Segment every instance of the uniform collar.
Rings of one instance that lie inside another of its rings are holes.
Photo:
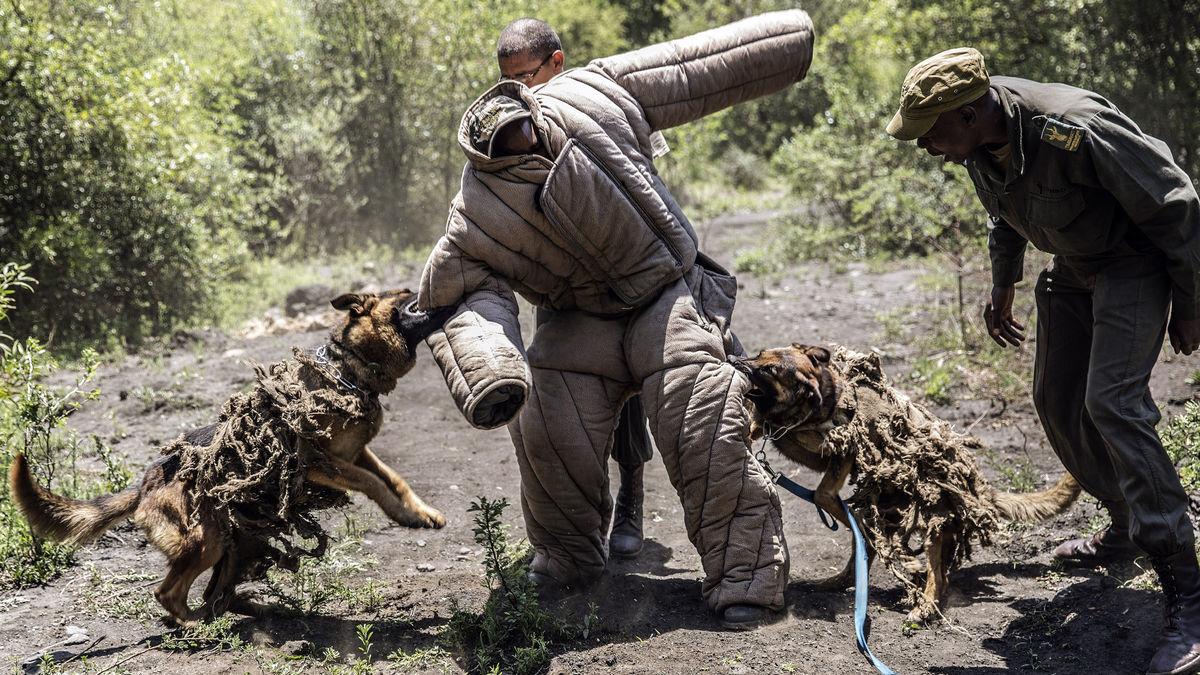
[[[1007,132],[1012,151],[1011,158],[1003,176],[996,170],[986,148],[980,147],[973,152],[970,160],[978,171],[1005,185],[1011,184],[1026,172],[1026,153],[1025,124],[1023,110],[1007,89],[994,83],[991,88],[998,94],[1004,114]]]

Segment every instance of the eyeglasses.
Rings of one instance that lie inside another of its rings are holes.
[[[502,73],[497,82],[508,80],[515,80],[527,85],[529,81],[533,79],[554,55],[554,52],[552,52],[544,58],[535,69],[527,72],[514,74],[512,77],[506,77]]]

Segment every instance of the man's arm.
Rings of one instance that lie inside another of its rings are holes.
[[[988,221],[988,248],[991,261],[993,285],[998,287],[1013,286],[1023,278],[1024,257],[1028,241],[1001,219],[992,217]]]
[[[526,400],[530,379],[520,327],[518,304],[508,284],[483,263],[465,253],[447,236],[443,236],[435,246],[423,271],[418,298],[418,309],[455,305],[459,308],[439,331],[432,333],[426,341],[460,411],[473,427],[488,429],[505,424],[515,416]],[[451,208],[450,224],[465,225],[465,217],[457,208],[457,198]]]
[[[990,298],[985,305],[983,315],[985,326],[990,337],[1001,347],[1018,346],[1025,339],[1024,326],[1013,318],[1012,306],[1015,295],[1014,285],[1023,278],[1023,267],[1027,240],[1001,219],[992,217],[988,224],[988,245],[992,266],[993,287]]]
[[[1088,125],[1089,132],[1085,148],[1090,153],[1095,171],[1102,186],[1111,193],[1140,230],[1165,256],[1173,287],[1172,321],[1200,319],[1200,201],[1189,177],[1174,161],[1166,145],[1145,135],[1134,123],[1118,111],[1104,110],[1096,115]]]
[[[739,103],[772,93],[802,79],[807,73],[813,50],[813,26],[807,14],[799,9],[764,14],[680,39],[593,61],[588,67],[598,69],[614,79],[636,99],[643,109],[652,131],[678,126]]]

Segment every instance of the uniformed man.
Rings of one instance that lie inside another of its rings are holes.
[[[1145,133],[1106,99],[1086,90],[1010,77],[989,77],[981,53],[963,47],[938,54],[912,67],[903,83],[899,110],[886,128],[898,140],[911,140],[937,158],[964,165],[990,218],[988,239],[994,287],[983,314],[991,337],[1002,347],[1023,342],[1026,330],[1013,316],[1014,285],[1022,279],[1024,251],[1029,243],[1055,256],[1036,282],[1037,334],[1034,403],[1055,452],[1084,489],[1101,501],[1113,519],[1110,527],[1093,537],[1065,542],[1054,551],[1055,558],[1074,563],[1099,564],[1133,557],[1140,548],[1152,561],[1165,594],[1166,627],[1149,669],[1151,673],[1193,673],[1200,669],[1200,579],[1186,494],[1154,428],[1161,418],[1147,384],[1166,333],[1176,353],[1189,354],[1200,346],[1200,206],[1192,181],[1173,160],[1167,145]]]

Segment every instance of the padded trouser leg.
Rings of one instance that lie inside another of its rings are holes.
[[[642,383],[642,398],[649,414],[651,429],[672,483],[681,498],[688,536],[699,552],[706,577],[702,589],[706,603],[717,612],[734,603],[782,608],[789,566],[778,498],[771,482],[753,458],[747,442],[749,419],[743,400],[750,383],[726,361],[722,338],[702,319],[686,286],[680,281],[634,319],[627,334],[625,348],[632,377]]]
[[[533,388],[516,424],[510,427],[516,449],[521,478],[522,504],[528,537],[536,552],[531,568],[566,584],[591,580],[601,574],[608,558],[607,537],[613,506],[608,484],[607,457],[617,413],[627,394],[627,387],[599,376],[533,368]]]

